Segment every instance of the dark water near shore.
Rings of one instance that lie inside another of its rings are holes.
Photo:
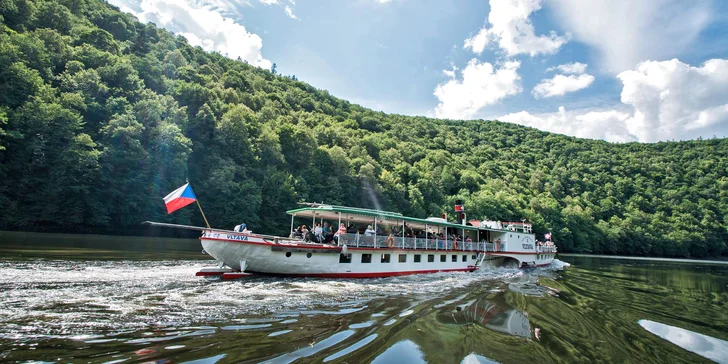
[[[475,273],[438,274],[368,280],[251,278],[233,282],[210,282],[194,277],[194,272],[212,263],[196,252],[198,245],[158,256],[151,247],[115,251],[113,247],[70,249],[62,244],[52,247],[28,242],[20,246],[0,243],[0,362],[192,362],[199,363],[268,362],[484,363],[601,362],[728,362],[728,264],[627,260],[580,257],[560,257],[572,266],[561,270],[562,263],[537,270],[485,269]]]

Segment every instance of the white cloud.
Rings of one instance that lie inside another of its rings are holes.
[[[601,65],[614,74],[633,68],[638,62],[651,59],[663,60],[678,56],[694,41],[699,34],[711,21],[711,1],[672,0],[553,0],[549,4],[565,29],[574,35],[575,39],[596,48]]]
[[[267,5],[271,5],[278,4],[278,0],[259,0],[262,4]]]
[[[293,19],[298,19],[296,15],[293,12],[292,8],[289,6],[285,6],[285,11],[287,15],[288,16]]]
[[[615,106],[612,110],[566,111],[562,106],[557,113],[535,115],[524,111],[503,116],[499,120],[526,125],[553,132],[562,133],[579,137],[602,139],[618,142],[631,141],[650,142],[678,139],[692,139],[703,136],[713,136],[724,137],[728,136],[728,60],[722,59],[707,60],[701,67],[695,67],[674,59],[669,61],[650,61],[641,63],[633,70],[622,72],[617,76],[622,82],[621,105]]]
[[[594,81],[594,77],[588,74],[572,75],[567,75],[569,76],[559,74],[554,76],[553,78],[541,80],[534,88],[532,93],[536,99],[558,96],[562,96],[567,93],[577,91],[588,87]]]
[[[581,74],[586,72],[587,64],[577,62],[565,64],[553,67],[549,67],[546,72],[556,71],[557,70],[565,74]]]
[[[377,3],[383,4],[391,2],[391,0],[376,0]]]
[[[707,61],[700,67],[694,67],[675,59],[661,62],[651,61],[640,63],[636,69],[620,73],[617,77],[621,80],[624,86],[621,95],[621,101],[634,107],[634,115],[627,125],[630,133],[637,136],[640,140],[649,142],[675,138],[681,138],[685,135],[694,135],[694,131],[718,128],[726,131],[728,119],[728,60],[715,59]]]
[[[539,54],[555,54],[560,47],[568,41],[569,36],[559,36],[552,30],[549,35],[535,35],[533,24],[529,20],[530,14],[540,9],[542,5],[541,0],[490,0],[490,12],[488,18],[491,28],[484,27],[474,36],[465,40],[463,48],[470,48],[475,54],[481,54],[490,41],[498,42],[498,46],[509,56],[513,56],[521,54],[528,54],[533,57]]]
[[[626,131],[625,122],[631,115],[627,112],[622,112],[614,110],[608,111],[599,111],[581,112],[567,111],[562,105],[557,112],[533,115],[525,111],[505,115],[497,119],[501,121],[509,122],[537,128],[541,130],[584,138],[597,139],[603,139],[615,142],[625,142],[637,140]]]
[[[262,40],[258,35],[248,32],[245,27],[209,7],[191,5],[187,0],[142,0],[139,6],[141,11],[132,13],[143,22],[152,22],[170,31],[185,37],[191,45],[199,46],[208,51],[216,51],[232,59],[240,58],[263,68],[270,68],[271,62],[261,55]],[[111,0],[114,5],[124,4],[123,0]]]
[[[520,83],[521,79],[517,72],[521,62],[513,61],[504,63],[499,69],[495,69],[489,62],[480,63],[477,59],[471,59],[461,73],[462,79],[455,78],[455,68],[452,72],[450,80],[442,84],[438,84],[434,91],[434,95],[438,98],[439,103],[435,109],[435,115],[439,118],[462,119],[470,119],[486,106],[496,103],[509,96],[515,95],[522,91]]]

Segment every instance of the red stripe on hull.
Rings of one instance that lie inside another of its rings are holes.
[[[520,254],[524,255],[529,254],[548,254],[545,252],[523,252],[503,251],[498,251],[496,252],[487,252],[488,255],[508,254]],[[556,254],[556,252],[547,252],[550,253]]]
[[[220,276],[227,272],[206,272],[200,271],[195,273],[196,276]]]
[[[377,278],[397,276],[402,276],[418,274],[428,274],[444,272],[471,272],[475,270],[471,268],[459,268],[457,269],[427,270],[417,271],[387,272],[377,272],[355,273],[313,273],[291,274],[282,274],[260,273],[261,274],[279,276],[304,277],[325,278]]]

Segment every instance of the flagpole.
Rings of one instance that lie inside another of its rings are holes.
[[[197,204],[203,218],[207,227],[207,228],[211,229],[211,227],[206,217],[196,196],[195,197],[195,201]],[[188,179],[186,179],[186,183],[189,184],[190,184]]]
[[[200,201],[196,199],[197,204],[200,211],[207,227],[207,228],[211,228],[208,222],[199,202]]]

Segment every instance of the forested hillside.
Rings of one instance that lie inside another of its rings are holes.
[[[722,139],[650,144],[616,144],[557,135],[498,121],[450,121],[377,113],[336,98],[301,81],[190,46],[185,39],[137,20],[97,0],[0,0],[0,230],[121,233],[138,232],[142,220],[203,224],[197,210],[191,206],[167,217],[161,198],[189,179],[213,226],[229,228],[243,220],[255,231],[286,234],[290,221],[284,212],[304,200],[399,211],[422,218],[451,211],[454,199],[463,199],[471,217],[532,221],[540,234],[551,230],[562,251],[693,257],[727,255],[728,183],[728,140]]]

